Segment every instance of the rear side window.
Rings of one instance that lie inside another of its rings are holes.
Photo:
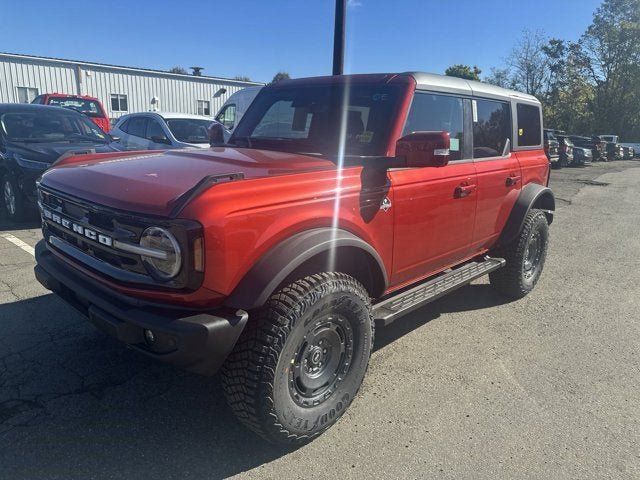
[[[474,158],[482,158],[502,156],[504,152],[505,145],[510,137],[511,124],[510,117],[510,108],[507,103],[488,100],[478,99],[473,101],[473,148]]]
[[[457,97],[416,92],[402,136],[415,132],[424,131],[449,131],[451,141],[450,146],[450,160],[462,160],[462,147],[464,143],[464,117],[463,100]]]
[[[134,117],[129,119],[127,125],[127,132],[128,134],[140,137],[145,137],[145,133],[147,120],[145,117]]]
[[[522,104],[517,104],[518,130],[518,146],[539,146],[541,143],[541,127],[540,110],[538,106]]]

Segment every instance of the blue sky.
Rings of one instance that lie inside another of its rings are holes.
[[[202,0],[106,0],[98,1],[58,0],[54,2],[39,0],[0,0],[2,23],[0,30],[0,51],[66,58],[164,70],[176,65],[187,67],[198,65],[205,67],[204,74],[225,77],[244,75],[258,81],[269,81],[278,70],[287,71],[294,77],[329,74],[331,70],[334,0],[228,0],[224,1]],[[520,36],[523,29],[541,29],[548,35],[575,41],[591,22],[593,12],[601,2],[594,0],[350,0],[347,16],[347,38],[346,71],[355,73],[418,70],[442,73],[447,66],[457,63],[476,64],[487,74],[492,66],[499,66]]]

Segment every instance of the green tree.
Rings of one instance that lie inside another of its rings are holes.
[[[445,75],[455,77],[461,78],[469,80],[474,80],[479,81],[480,79],[481,70],[476,66],[471,67],[467,65],[460,64],[456,64],[449,67],[445,70]]]
[[[176,66],[167,71],[170,73],[181,74],[188,74],[188,73],[185,68],[178,66]]]
[[[275,84],[283,80],[285,80],[290,79],[290,75],[286,72],[280,71],[275,75],[270,83],[271,84]]]
[[[252,80],[247,76],[235,76],[234,79],[235,80],[247,82],[249,82]]]
[[[605,0],[594,14],[592,23],[580,40],[581,50],[585,74],[593,85],[594,94],[591,106],[594,118],[593,127],[597,133],[614,133],[620,135],[624,141],[640,139],[640,0]]]

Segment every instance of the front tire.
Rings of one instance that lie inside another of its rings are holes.
[[[10,219],[16,221],[22,220],[25,217],[27,208],[26,205],[26,200],[18,187],[16,180],[11,176],[7,174],[2,179],[2,198],[5,211]]]
[[[222,382],[227,402],[240,421],[262,437],[274,443],[303,444],[316,437],[333,425],[345,411],[355,396],[364,378],[373,344],[374,328],[369,297],[363,286],[350,276],[339,273],[321,273],[304,278],[283,288],[272,296],[249,323],[222,369]]]
[[[505,258],[506,266],[491,273],[489,275],[491,285],[503,294],[510,298],[517,299],[524,297],[533,289],[541,276],[547,254],[549,233],[547,217],[541,210],[531,209],[525,218],[523,227],[518,237],[510,244],[496,250],[493,256]]]

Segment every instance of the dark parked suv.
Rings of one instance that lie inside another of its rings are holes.
[[[2,181],[2,197],[5,210],[10,219],[19,220],[36,204],[35,180],[57,160],[64,154],[119,151],[118,145],[85,115],[66,108],[42,105],[20,104],[0,104],[0,177]]]

